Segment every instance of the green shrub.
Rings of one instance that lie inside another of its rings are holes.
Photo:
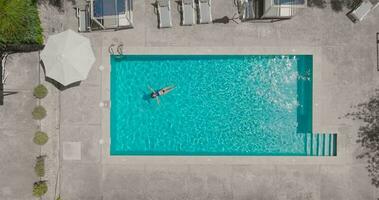
[[[37,86],[34,89],[34,93],[33,93],[36,98],[41,99],[45,97],[46,97],[47,93],[48,95],[48,91],[47,88],[43,85],[41,84]]]
[[[46,181],[37,181],[39,182],[35,182],[33,186],[33,195],[37,197],[41,197],[43,195],[47,192],[48,188]]]
[[[38,156],[36,160],[36,163],[34,167],[35,172],[38,177],[43,177],[45,174],[45,156]]]
[[[33,140],[34,143],[38,145],[43,145],[47,143],[45,142],[47,142],[49,138],[47,134],[45,132],[39,131],[35,133]]]
[[[41,119],[45,118],[46,114],[46,111],[44,107],[42,106],[36,106],[33,111],[32,113],[33,117],[33,119],[37,120],[41,120]]]
[[[39,17],[38,12],[37,4],[30,0],[0,0],[0,43],[7,44],[43,44],[43,40],[42,29]]]

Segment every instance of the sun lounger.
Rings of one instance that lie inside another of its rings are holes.
[[[195,12],[195,4],[194,0],[182,0],[182,25],[192,25],[196,23]]]
[[[0,76],[1,78],[1,82],[0,84],[5,85],[6,83],[7,78],[8,76],[8,72],[7,72],[5,67],[6,61],[8,54],[5,54],[4,56],[0,58],[1,60],[1,68],[2,68]]]
[[[370,11],[376,8],[379,4],[379,3],[377,3],[374,5],[369,1],[367,0],[365,0],[361,2],[358,7],[357,7],[347,14],[348,17],[355,23],[363,20]]]
[[[159,18],[159,28],[167,28],[172,27],[171,10],[170,0],[158,0],[156,1],[157,5]]]
[[[202,24],[206,23],[210,23],[212,22],[211,7],[211,0],[199,0],[199,22]]]
[[[87,6],[83,6],[80,8],[76,8],[77,15],[78,21],[78,30],[79,32],[83,32],[90,31],[90,18]]]
[[[243,22],[244,21],[250,20],[255,18],[254,5],[253,0],[239,0],[238,6],[239,8],[240,18]]]
[[[121,27],[133,27],[133,0],[125,0],[125,10],[119,12],[118,15],[118,26]]]

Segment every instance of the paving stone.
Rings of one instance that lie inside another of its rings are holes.
[[[34,170],[35,159],[39,154],[39,147],[33,143],[32,138],[33,133],[28,130],[8,130],[0,129],[0,195],[0,199],[9,200],[19,199],[21,200],[32,199],[32,188],[33,182],[37,180]]]
[[[99,165],[94,165],[90,163],[88,164],[78,163],[64,162],[62,165],[62,172],[63,174],[61,182],[61,193],[63,199],[74,200],[78,199],[83,200],[102,200],[102,182],[101,169]]]
[[[130,199],[141,200],[145,199],[146,179],[144,171],[144,165],[104,165],[104,191],[106,191],[104,194],[104,200],[119,200]]]
[[[81,160],[81,142],[63,142],[63,160]]]
[[[217,199],[221,200],[223,199],[228,200],[233,198],[231,180],[231,175],[232,171],[230,166],[216,165],[190,165],[189,170],[190,168],[190,173],[188,181],[188,187],[189,199],[205,200],[210,199]]]
[[[150,165],[146,167],[146,199],[162,200],[166,200],[187,199],[188,197],[187,183],[188,177],[188,166],[184,165]]]
[[[87,162],[98,163],[100,160],[101,145],[100,144],[101,131],[100,126],[94,125],[74,125],[72,126],[65,126],[61,127],[61,142],[63,145],[63,149],[65,143],[72,143],[72,142],[81,144],[81,148],[79,150],[81,151],[80,158],[83,162]]]
[[[275,166],[259,165],[237,165],[232,167],[232,171],[233,175],[232,176],[233,181],[232,185],[233,191],[233,200],[246,200],[250,199],[269,200],[273,200],[277,199],[276,194],[278,188],[278,184],[276,181],[276,173]]]
[[[277,199],[282,200],[320,200],[320,185],[321,183],[320,170],[318,165],[278,165],[276,169]]]

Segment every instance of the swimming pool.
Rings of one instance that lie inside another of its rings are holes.
[[[312,64],[313,60],[312,55],[153,55],[111,56],[111,155],[307,155],[307,135],[312,134]],[[148,87],[159,89],[169,85],[176,85],[175,90],[160,98],[160,104],[150,97],[151,92]]]

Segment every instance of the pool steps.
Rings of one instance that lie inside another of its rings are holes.
[[[315,133],[313,134],[306,134],[306,151],[308,156],[337,156],[337,134],[335,133]]]

